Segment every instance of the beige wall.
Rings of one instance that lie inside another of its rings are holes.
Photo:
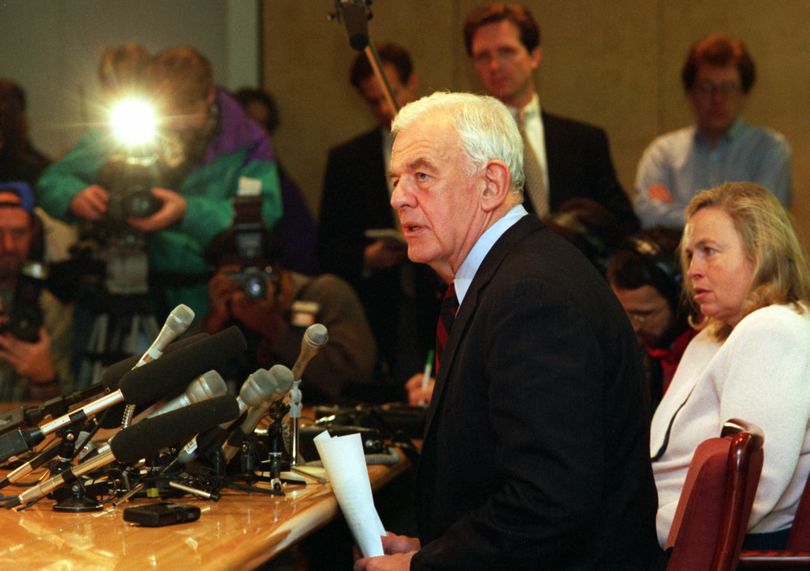
[[[537,79],[543,105],[549,110],[600,125],[608,131],[617,172],[625,188],[631,193],[638,157],[655,135],[689,123],[691,117],[679,83],[680,66],[691,41],[714,30],[744,38],[758,66],[758,78],[744,114],[750,122],[768,126],[784,133],[792,145],[794,161],[794,195],[792,209],[806,246],[810,246],[810,206],[806,199],[810,189],[810,50],[810,0],[550,0],[527,2],[542,25],[544,59]],[[283,161],[302,187],[314,212],[318,207],[323,169],[328,148],[374,125],[361,100],[348,85],[347,72],[354,53],[349,46],[343,26],[326,19],[334,4],[331,0],[264,0],[263,37],[263,84],[277,96],[283,121],[274,143]],[[477,90],[477,83],[461,44],[460,23],[468,10],[482,2],[471,0],[377,0],[372,6],[374,16],[368,25],[373,42],[397,41],[412,51],[423,95],[438,89]]]

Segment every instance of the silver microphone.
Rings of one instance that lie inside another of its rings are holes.
[[[172,310],[158,335],[155,339],[152,344],[136,364],[134,368],[139,367],[146,363],[159,358],[167,346],[180,335],[186,331],[191,324],[195,316],[194,312],[188,305],[180,304]]]
[[[302,339],[300,352],[298,357],[292,368],[292,375],[295,380],[300,380],[308,364],[318,353],[323,346],[325,346],[328,340],[328,333],[327,329],[323,324],[315,323],[307,328]]]
[[[208,399],[227,394],[227,386],[224,380],[216,370],[211,370],[198,377],[188,385],[184,393],[176,397],[162,406],[158,409],[150,414],[147,418],[152,418],[184,407],[194,403],[201,402]]]

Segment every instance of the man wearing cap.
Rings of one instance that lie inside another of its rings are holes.
[[[33,210],[35,201],[28,183],[0,183],[0,400],[43,400],[58,395],[62,387],[70,382],[71,311],[44,288],[42,266],[34,261],[41,257],[41,225]]]

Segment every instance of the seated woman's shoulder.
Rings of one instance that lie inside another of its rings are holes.
[[[791,330],[802,336],[810,336],[810,307],[803,304],[773,304],[759,309],[749,314],[735,327],[734,331],[741,333],[751,330],[755,330],[760,334],[767,332],[772,332],[777,335],[787,335]]]

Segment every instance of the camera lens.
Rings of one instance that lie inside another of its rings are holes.
[[[247,296],[251,298],[258,299],[265,297],[266,289],[266,278],[262,275],[252,275],[245,278],[243,288]]]
[[[129,216],[137,218],[142,218],[150,216],[159,210],[160,206],[160,201],[148,190],[138,190],[127,194],[126,199],[126,211]]]

